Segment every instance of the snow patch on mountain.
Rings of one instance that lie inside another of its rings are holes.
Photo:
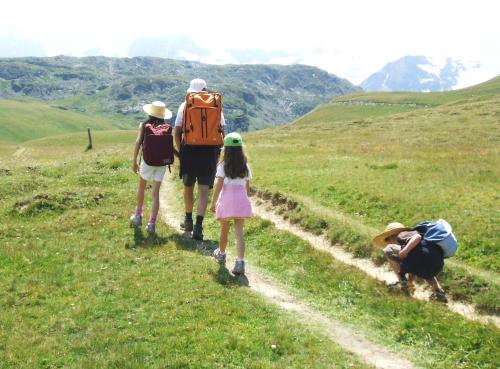
[[[439,76],[440,72],[444,66],[444,65],[423,64],[422,64],[418,64],[417,67],[426,72],[434,75]]]
[[[384,66],[379,72],[372,74],[369,78],[362,82],[361,87],[368,91],[413,91],[417,92],[444,91],[462,88],[477,84],[492,78],[498,75],[498,66],[486,66],[476,61],[466,61],[450,58],[430,58],[423,56],[406,56]]]

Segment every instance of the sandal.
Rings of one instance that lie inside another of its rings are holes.
[[[398,281],[387,285],[388,289],[392,291],[400,291],[408,295],[410,294],[408,283],[406,280]]]
[[[444,292],[445,291],[441,289],[436,291],[430,296],[430,299],[438,302],[447,303],[448,301],[448,300]]]

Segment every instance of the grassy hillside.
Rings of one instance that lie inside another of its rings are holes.
[[[128,228],[127,220],[132,208],[137,178],[130,172],[130,149],[135,136],[134,131],[96,132],[94,150],[85,152],[86,136],[82,133],[35,140],[18,145],[16,151],[24,154],[4,157],[0,173],[0,283],[0,327],[0,368],[66,367],[85,368],[106,367],[133,368],[156,367],[191,368],[366,368],[359,360],[307,328],[307,322],[297,322],[292,316],[277,309],[244,287],[223,268],[194,250],[194,245],[160,223],[157,237],[148,237],[141,231]],[[278,231],[268,222],[255,218],[245,227],[249,264],[269,274],[300,298],[332,319],[344,322],[370,339],[388,347],[424,368],[496,368],[500,362],[495,354],[500,336],[496,327],[468,321],[440,304],[427,303],[389,292],[384,285],[373,280],[354,268],[343,265],[286,232]],[[217,240],[217,222],[209,214],[206,225],[207,239]],[[181,190],[172,194],[173,201],[181,201]]]
[[[59,106],[50,105],[40,101],[29,100],[0,100],[0,142],[7,143],[17,143],[38,138],[60,134],[73,132],[84,131],[89,127],[93,130],[108,130],[115,129],[132,128],[136,123],[129,119],[118,116],[111,118],[104,116],[99,116],[71,111]]]
[[[157,237],[148,237],[141,231],[128,228],[128,218],[133,207],[137,178],[130,170],[130,152],[135,132],[116,131],[95,133],[95,149],[85,152],[86,134],[75,134],[31,141],[18,146],[24,155],[2,157],[0,170],[0,353],[0,368],[70,367],[75,368],[266,368],[367,368],[360,361],[269,304],[253,293],[212,260],[197,253],[191,243],[166,226],[159,224]]]
[[[369,94],[343,97],[322,106],[292,124],[280,128],[253,133],[247,136],[247,144],[254,170],[256,186],[296,201],[301,205],[292,210],[282,209],[294,220],[315,231],[327,231],[333,242],[341,242],[360,256],[372,254],[369,244],[370,238],[392,220],[412,225],[422,220],[442,217],[451,223],[460,242],[459,253],[448,264],[473,269],[489,271],[488,278],[474,287],[477,302],[490,310],[499,312],[498,289],[484,287],[490,283],[497,284],[500,267],[499,227],[500,159],[498,152],[500,141],[500,78],[478,86],[460,91],[439,94],[436,104],[444,100],[446,104],[431,107],[433,94]],[[461,297],[470,298],[472,291],[463,291],[464,286],[472,283],[468,271],[463,271],[457,282],[449,281],[450,289]],[[380,251],[374,250],[372,255],[380,260]]]
[[[81,58],[58,56],[49,58],[0,58],[0,98],[10,98],[24,96],[53,101],[57,100],[58,104],[74,110],[96,113],[118,114],[136,119],[142,117],[142,104],[156,100],[164,101],[176,114],[178,107],[183,100],[190,80],[194,78],[205,78],[210,90],[220,91],[224,96],[224,110],[226,121],[231,130],[245,130],[283,124],[310,111],[319,103],[327,101],[336,96],[361,90],[347,81],[318,68],[302,65],[283,66],[277,65],[209,65],[201,63],[148,57],[122,58],[91,57]]]
[[[400,92],[384,92],[362,93],[352,94],[336,98],[335,101],[357,101],[378,102],[400,104],[405,104],[426,105],[435,106],[460,100],[475,98],[480,98],[499,94],[500,88],[500,76],[489,81],[467,88],[445,92],[420,93]]]

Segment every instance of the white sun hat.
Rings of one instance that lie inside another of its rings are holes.
[[[163,102],[159,101],[154,101],[153,103],[144,105],[143,110],[149,115],[157,118],[164,119],[170,119],[172,116],[172,112],[168,109],[167,109],[165,104]]]
[[[207,88],[207,84],[206,84],[205,80],[201,79],[194,79],[190,81],[190,86],[187,90],[188,93],[195,92],[200,92]]]

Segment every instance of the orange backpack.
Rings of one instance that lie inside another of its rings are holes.
[[[211,93],[205,92],[193,93],[195,92],[186,94],[184,114],[183,132],[184,134],[184,143],[188,145],[222,145],[223,141],[223,130],[221,124],[222,98],[219,93]]]

